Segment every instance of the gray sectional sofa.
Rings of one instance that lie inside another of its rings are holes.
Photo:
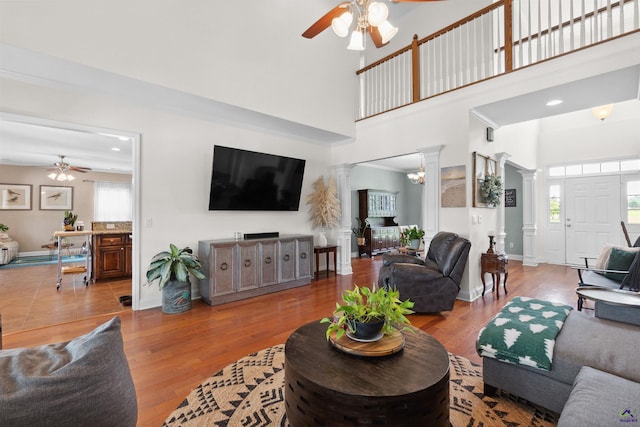
[[[499,389],[561,414],[559,426],[602,426],[619,424],[619,418],[624,416],[625,411],[637,411],[632,416],[640,417],[640,326],[598,318],[573,310],[568,316],[556,339],[551,370],[547,371],[499,361],[488,357],[483,358],[483,375],[485,394],[490,395]],[[594,389],[594,384],[602,384]],[[584,420],[590,420],[585,425]]]

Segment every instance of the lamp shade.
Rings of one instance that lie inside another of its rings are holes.
[[[349,27],[352,23],[353,17],[352,12],[347,11],[340,16],[333,19],[331,23],[331,26],[335,34],[341,37],[346,37],[349,31]]]
[[[349,45],[348,45],[347,49],[352,50],[363,50],[365,49],[364,44],[364,39],[362,31],[358,30],[354,30],[352,33]]]
[[[383,23],[387,19],[388,15],[388,8],[385,3],[375,2],[371,2],[368,7],[368,20],[370,24],[374,26],[378,26]]]
[[[385,20],[378,27],[382,40],[382,44],[386,44],[388,42],[396,35],[398,31],[398,27],[393,27],[389,22]]]

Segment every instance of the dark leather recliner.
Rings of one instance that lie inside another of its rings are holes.
[[[460,289],[460,284],[468,258],[471,243],[466,239],[450,232],[439,232],[433,237],[426,256],[424,260],[414,256],[394,254],[383,254],[383,265],[379,271],[378,285],[388,288],[393,287],[398,289],[402,300],[409,299],[414,302],[414,312],[430,312],[449,311],[453,309],[454,303]]]

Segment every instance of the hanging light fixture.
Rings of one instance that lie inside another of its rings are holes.
[[[594,116],[602,121],[602,122],[610,116],[612,112],[613,108],[613,104],[606,104],[608,105],[597,106],[592,108],[592,112]]]
[[[408,173],[407,176],[409,180],[412,184],[419,184],[423,185],[425,182],[425,169],[423,163],[423,158],[421,153],[420,156],[421,159],[420,163],[420,167],[418,171],[414,173]]]
[[[47,170],[51,171],[47,176],[51,179],[57,181],[72,181],[76,178],[69,171],[84,173],[92,169],[84,167],[72,166],[65,162],[64,159],[65,156],[59,154],[60,160],[53,164],[54,167]]]
[[[355,14],[357,16],[355,28],[351,32],[350,42],[347,48],[351,50],[365,50],[365,33],[370,32],[374,38],[374,43],[382,45],[388,43],[398,31],[398,28],[391,25],[387,19],[388,15],[388,7],[384,3],[367,0],[353,0],[345,9],[344,13],[332,19],[331,26],[335,34],[342,38],[347,36]]]

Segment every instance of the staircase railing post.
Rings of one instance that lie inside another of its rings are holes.
[[[512,0],[504,0],[504,19],[505,51],[505,72],[508,73],[513,70],[513,27],[512,23],[513,15]]]
[[[412,56],[412,101],[416,102],[420,101],[420,57],[419,52],[418,37],[415,33],[413,39],[411,46]]]

